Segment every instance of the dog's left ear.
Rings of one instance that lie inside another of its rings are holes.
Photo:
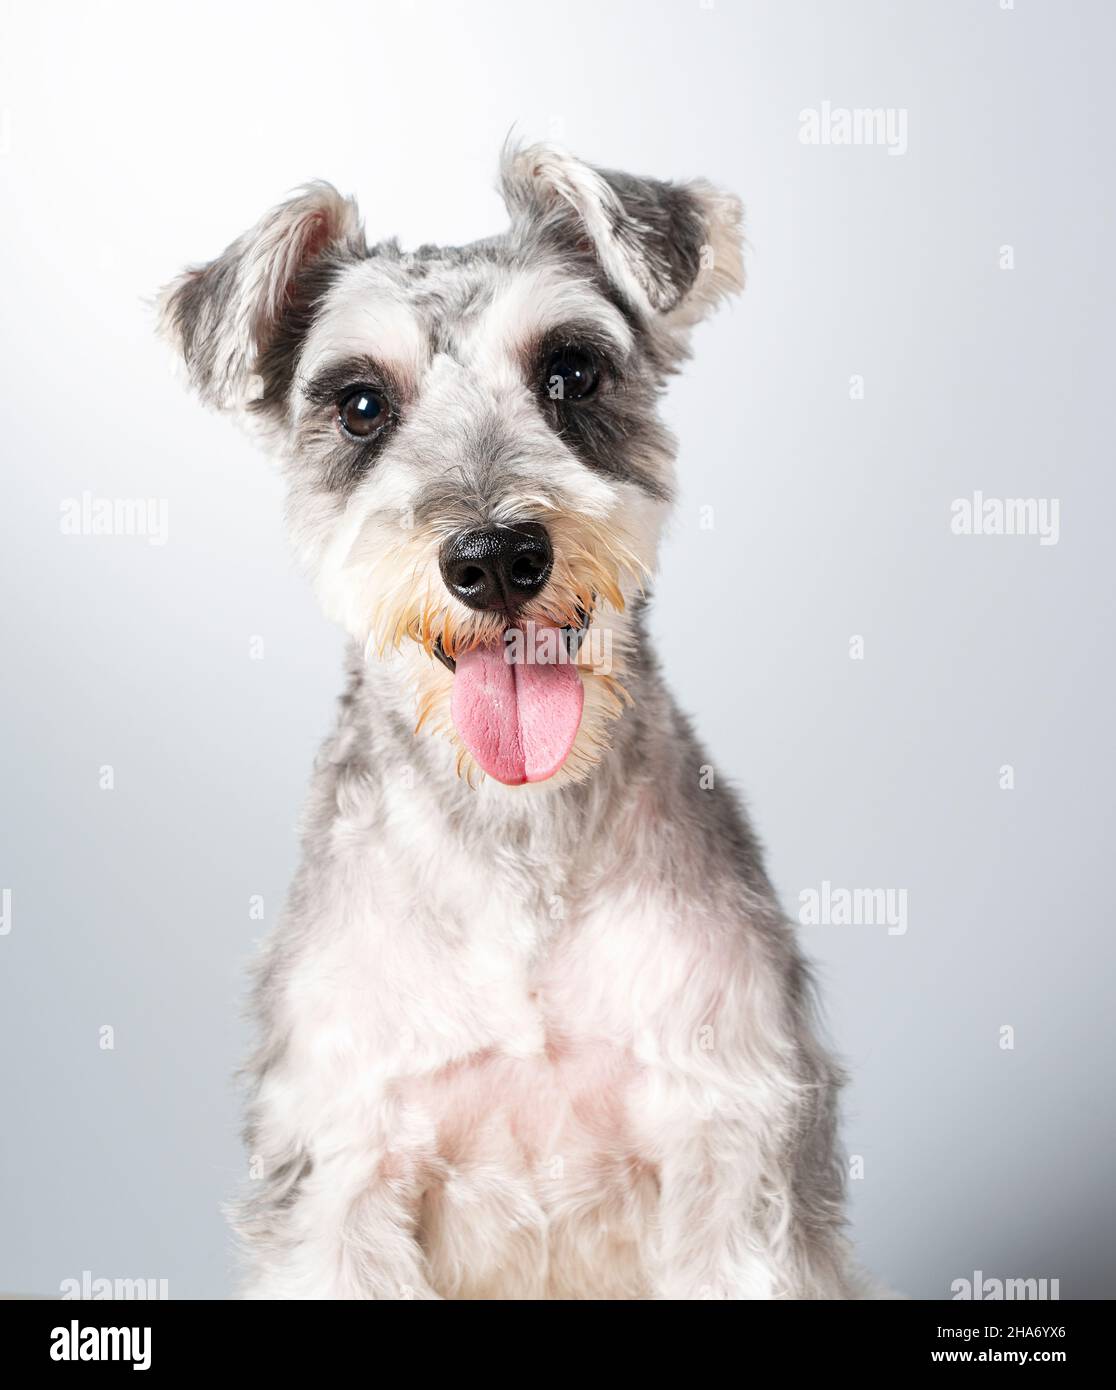
[[[744,289],[741,201],[700,179],[680,185],[594,168],[550,145],[537,145],[526,148],[505,148],[501,166],[501,190],[512,219],[547,241],[591,250],[608,278],[633,306],[646,315],[662,318],[672,327],[687,327],[704,317],[725,296]]]

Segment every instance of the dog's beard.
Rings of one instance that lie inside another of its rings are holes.
[[[627,627],[621,620],[630,597],[641,591],[647,570],[618,531],[579,514],[547,513],[545,522],[553,544],[554,564],[544,591],[511,619],[496,612],[474,612],[450,597],[442,582],[436,558],[446,534],[435,528],[398,534],[366,571],[377,596],[372,608],[365,653],[369,659],[385,659],[400,651],[406,661],[415,689],[416,733],[446,737],[457,750],[457,773],[475,786],[487,773],[508,783],[584,780],[609,745],[610,727],[631,700],[623,682]],[[500,723],[499,659],[514,660],[517,634],[520,660],[550,662],[566,668],[505,675],[511,709],[502,711],[517,726],[500,737],[488,727],[479,741],[464,698],[464,682],[478,680],[473,667],[485,664],[483,724]],[[569,704],[576,698],[580,715],[573,738],[567,738],[561,721],[577,719]],[[467,670],[455,675],[456,663],[464,657]],[[531,697],[529,688],[542,684],[542,693]]]

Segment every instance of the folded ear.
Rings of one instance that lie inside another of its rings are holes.
[[[158,305],[160,331],[183,355],[192,383],[204,400],[220,407],[243,405],[252,397],[252,385],[262,359],[315,294],[316,272],[366,251],[358,209],[326,182],[311,183],[268,214],[210,263],[186,271],[159,294]]]
[[[742,207],[738,199],[701,180],[676,184],[594,168],[551,146],[537,145],[522,149],[506,148],[501,165],[501,189],[512,220],[548,239],[592,251],[609,280],[639,311],[664,318],[670,326],[686,327],[702,319],[724,296],[743,290]]]

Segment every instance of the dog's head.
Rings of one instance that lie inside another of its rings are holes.
[[[625,612],[655,567],[660,531],[672,490],[673,440],[656,415],[661,387],[686,355],[689,330],[722,296],[742,287],[739,203],[702,182],[678,185],[597,170],[547,146],[505,152],[501,183],[512,224],[505,234],[462,248],[399,249],[397,243],[366,244],[356,206],[326,184],[313,185],[267,215],[212,263],[182,274],[160,297],[161,326],[183,355],[193,384],[206,402],[238,412],[263,433],[288,475],[291,534],[326,610],[362,645],[369,659],[397,671],[417,726],[453,741],[459,769],[512,784],[584,776],[607,746],[609,722],[622,712],[634,628]]]

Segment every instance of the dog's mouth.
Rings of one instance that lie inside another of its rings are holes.
[[[592,615],[579,606],[578,611],[579,624],[564,625],[553,629],[561,634],[571,660],[576,659],[592,621]],[[446,652],[441,636],[434,639],[431,649],[433,655],[452,673],[456,673],[457,661]]]
[[[450,712],[458,734],[482,770],[508,786],[545,781],[561,768],[573,747],[580,724],[585,694],[576,659],[591,622],[591,614],[578,610],[578,625],[544,625],[528,622],[509,626],[498,640],[474,646],[453,658],[446,652],[440,638],[433,643],[433,653],[454,675]]]

